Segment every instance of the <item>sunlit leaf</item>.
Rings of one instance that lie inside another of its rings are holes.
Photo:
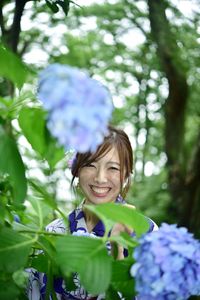
[[[25,270],[21,269],[20,269],[16,271],[12,274],[12,277],[16,285],[21,288],[26,289],[28,277],[29,276],[27,272]]]
[[[57,204],[55,200],[56,199],[53,199],[52,195],[46,191],[46,190],[42,185],[38,183],[33,181],[34,180],[30,180],[28,181],[30,185],[39,195],[39,198],[41,195],[47,205],[51,207],[52,209],[56,210],[57,208]]]
[[[13,188],[13,192],[14,200],[17,203],[22,203],[25,199],[27,188],[27,184],[25,174],[25,170],[24,165],[16,144],[14,139],[12,138],[4,132],[4,131],[0,126],[0,173],[7,174],[9,175],[10,184],[11,184]]]
[[[30,233],[34,231],[37,231],[38,229],[35,225],[33,226],[28,225],[30,226],[28,226],[21,223],[15,222],[13,224],[13,228],[15,231],[22,232],[30,232]]]
[[[108,254],[105,246],[101,239],[96,238],[92,238],[72,236],[68,235],[57,239],[56,246],[57,253],[56,256],[56,260],[61,269],[63,273],[67,275],[71,272],[79,272],[81,282],[86,290],[93,294],[98,294],[104,292],[108,287],[111,277],[111,258]]]
[[[35,151],[36,151],[40,154],[42,158],[46,159],[51,167],[53,168],[58,161],[64,157],[64,150],[57,146],[56,142],[50,135],[46,127],[46,113],[42,109],[34,107],[25,107],[20,111],[19,118],[19,124],[25,136]]]
[[[44,222],[45,224],[45,219],[48,219],[49,214],[52,213],[52,209],[41,199],[37,197],[32,197],[34,198],[29,198],[29,203],[31,204],[31,208],[29,214],[29,218],[32,222],[31,223],[36,225],[37,229],[40,230],[44,230],[45,227]]]
[[[19,119],[18,117],[19,124],[23,131],[23,132],[27,139],[30,143],[32,145],[33,149],[37,151],[43,156],[45,152],[45,113],[42,109],[36,108],[24,107],[20,112]]]
[[[140,236],[144,233],[148,231],[149,227],[149,223],[146,217],[144,216],[135,209],[128,207],[124,205],[117,205],[113,203],[105,203],[107,204],[102,204],[94,206],[89,206],[88,204],[87,208],[98,216],[104,223],[106,227],[110,229],[110,225],[116,223],[121,223],[128,226],[133,229],[136,234],[136,236]]]
[[[45,158],[48,162],[50,167],[53,169],[57,162],[64,158],[65,154],[64,148],[58,145],[57,141],[50,135],[49,131],[46,130],[46,147]]]
[[[0,76],[4,77],[10,80],[20,88],[24,83],[26,79],[28,73],[28,69],[27,68],[17,56],[9,50],[4,47],[4,46],[0,44]]]

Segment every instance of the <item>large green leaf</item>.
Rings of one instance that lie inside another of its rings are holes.
[[[128,206],[111,203],[107,203],[105,204],[87,206],[87,208],[98,216],[104,223],[106,227],[106,228],[110,229],[111,224],[117,223],[121,223],[128,226],[132,228],[136,234],[136,236],[140,236],[149,230],[149,223],[146,217],[137,211],[136,209],[128,207]]]
[[[32,224],[36,224],[36,225],[38,228],[38,230],[43,230],[45,226],[44,225],[44,221],[45,219],[52,211],[49,207],[42,199],[35,197],[33,198],[29,198],[29,203],[31,204],[32,208],[30,212],[29,213],[29,219],[32,220]]]
[[[67,236],[58,238],[56,242],[56,248],[57,252],[56,259],[57,262],[64,274],[68,275],[71,272],[79,272],[81,282],[86,290],[93,294],[98,294],[104,292],[108,287],[110,282],[111,276],[111,258],[108,254],[104,243],[101,239],[97,238],[93,238],[73,236]]]
[[[116,290],[111,287],[113,286],[109,286],[109,288],[106,292],[106,296],[105,300],[120,300],[121,298],[117,291]]]
[[[0,127],[0,173],[7,174],[9,175],[10,184],[12,185],[13,189],[13,194],[14,202],[18,203],[22,203],[25,199],[26,194],[27,190],[27,184],[25,174],[25,170],[24,165],[16,144],[14,139],[7,135],[4,130]]]
[[[54,167],[57,162],[64,157],[64,150],[57,146],[56,142],[50,135],[46,127],[46,114],[41,108],[31,107],[25,107],[20,111],[19,118],[19,124],[25,136],[35,151],[37,151],[42,157],[46,159],[51,167]]]
[[[48,257],[42,253],[32,259],[32,267],[36,269],[38,272],[42,272],[43,273],[47,272],[48,266]]]
[[[0,299],[6,300],[17,299],[20,292],[19,289],[12,279],[13,278],[9,278],[6,280],[0,280]]]
[[[113,288],[117,291],[121,292],[123,296],[124,296],[126,300],[131,300],[133,299],[134,291],[134,280],[131,276],[130,273],[130,269],[133,263],[134,263],[133,259],[129,258],[125,258],[127,259],[113,261],[112,270],[112,278],[111,283]]]
[[[24,267],[27,261],[30,250],[31,247],[36,240],[36,238],[34,238],[28,237],[13,230],[8,228],[2,228],[0,231],[0,270],[8,272],[13,272],[19,269],[20,268]]]
[[[45,152],[45,112],[42,110],[38,108],[31,107],[23,107],[25,108],[21,109],[20,114],[18,119],[20,127],[22,128],[23,132],[27,139],[30,143],[32,145],[33,149],[40,153],[43,156]]]
[[[17,56],[9,50],[4,47],[4,46],[0,44],[0,75],[10,80],[20,88],[24,83],[26,79],[28,73],[28,69],[27,68]]]

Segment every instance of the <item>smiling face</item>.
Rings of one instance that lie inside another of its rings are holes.
[[[109,151],[103,156],[97,160],[92,162],[89,164],[81,168],[79,172],[79,184],[82,191],[86,198],[85,203],[90,204],[97,204],[111,202],[115,201],[120,192],[121,188],[120,173],[120,161],[118,152],[116,148],[112,147],[110,151]]]
[[[98,199],[98,203],[114,201],[119,193],[124,199],[130,187],[131,181],[131,175],[133,167],[133,154],[131,144],[129,139],[126,133],[122,130],[114,127],[110,125],[108,128],[108,134],[104,138],[103,143],[97,148],[96,152],[77,153],[72,166],[71,170],[73,177],[70,185],[74,188],[75,187],[74,182],[75,178],[79,177],[80,184],[82,188],[83,192],[88,199],[90,199],[91,194]],[[100,180],[93,178],[96,177],[95,172],[100,172]],[[92,183],[91,182],[90,187],[86,182],[88,175]],[[109,161],[114,162],[114,165],[108,164]],[[106,188],[100,192],[101,191],[96,189],[99,188]],[[102,176],[100,171],[104,171]],[[106,185],[107,183],[111,185],[111,187]],[[101,177],[105,177],[102,181]],[[115,181],[118,183],[115,186]],[[125,180],[126,184],[123,184]],[[118,184],[119,180],[121,182]],[[117,194],[116,189],[118,192]]]

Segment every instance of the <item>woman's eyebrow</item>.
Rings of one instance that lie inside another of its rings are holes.
[[[120,166],[120,163],[113,161],[109,161],[108,164],[116,164]]]

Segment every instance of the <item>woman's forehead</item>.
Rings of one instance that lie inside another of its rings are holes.
[[[119,163],[120,161],[118,150],[117,151],[116,147],[111,147],[108,151],[103,154],[98,158],[97,157],[98,162],[100,160],[111,162],[115,162]]]
[[[118,149],[117,149],[115,145],[110,145],[110,147],[99,149],[99,151],[93,155],[92,154],[91,158],[93,161],[97,161],[104,158],[105,159],[116,159],[118,161],[120,160],[119,155]]]

